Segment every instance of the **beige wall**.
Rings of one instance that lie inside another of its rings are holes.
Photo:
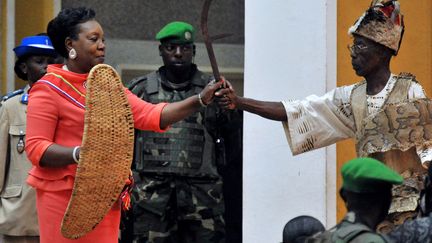
[[[19,45],[23,37],[33,35],[44,32],[46,32],[46,28],[49,21],[54,17],[53,15],[54,11],[53,0],[15,0],[15,11],[16,9],[15,18],[15,46]],[[15,84],[15,89],[23,87],[27,83],[16,77]]]
[[[414,2],[407,0],[400,0],[401,6],[401,10],[405,17],[405,33],[400,52],[397,57],[393,58],[391,69],[393,73],[408,72],[415,74],[418,79],[425,89],[427,94],[432,95],[432,89],[431,51],[432,41],[432,1],[428,0],[418,0]],[[353,41],[347,34],[347,30],[364,11],[369,5],[369,1],[347,0],[338,0],[337,43],[337,86],[352,84],[362,78],[356,76],[354,71],[352,70],[350,56],[346,46]],[[338,172],[345,161],[355,157],[354,145],[353,141],[345,141],[337,144],[337,156]],[[338,219],[342,218],[346,211],[342,199],[338,199],[337,213]],[[337,185],[339,189],[341,185],[341,179],[339,176]]]
[[[1,85],[0,83],[0,94],[4,94],[8,91],[7,88],[7,72],[13,70],[13,61],[7,60],[7,50],[11,48],[7,48],[7,37],[10,32],[14,33],[15,41],[14,46],[18,45],[23,37],[37,34],[42,32],[46,32],[47,23],[54,17],[54,4],[57,0],[16,0],[14,1],[0,0],[0,11],[1,15],[0,17],[1,21],[0,28],[1,32],[0,37],[0,51],[1,49],[0,64],[1,69],[0,74]],[[14,86],[12,89],[17,89],[23,87],[26,83],[14,76],[16,80],[13,80]],[[8,14],[12,17],[15,21],[15,29],[8,29]],[[14,4],[15,4],[15,18],[13,13],[7,13],[8,2]]]

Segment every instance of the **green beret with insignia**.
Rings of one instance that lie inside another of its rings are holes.
[[[177,21],[169,23],[165,26],[157,33],[156,38],[158,40],[162,42],[163,41],[170,40],[168,41],[181,44],[184,43],[192,43],[194,42],[195,34],[195,30],[193,26],[187,23],[178,21]]]
[[[377,192],[381,191],[386,188],[391,188],[391,185],[396,184],[402,184],[403,180],[402,176],[379,161],[371,158],[357,158],[350,161],[343,165],[341,173],[342,173],[343,183],[342,188],[349,191],[360,193],[370,193]]]

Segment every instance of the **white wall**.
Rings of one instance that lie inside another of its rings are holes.
[[[287,99],[300,99],[311,94],[323,94],[333,85],[334,81],[327,82],[327,76],[335,76],[334,68],[326,59],[336,54],[331,45],[327,46],[327,42],[332,39],[334,33],[326,28],[334,18],[327,18],[328,7],[326,1],[270,0],[264,1],[246,0],[245,25],[245,96],[258,99],[276,101]],[[329,199],[325,196],[334,194],[333,185],[327,189],[326,182],[332,184],[333,179],[326,178],[326,171],[334,169],[334,148],[322,149],[293,157],[285,137],[281,123],[268,120],[245,112],[244,131],[244,186],[243,201],[244,205],[243,234],[245,243],[282,242],[282,228],[288,220],[298,215],[312,215],[325,224],[334,221],[334,204],[327,207],[327,203],[334,203],[334,197]],[[331,158],[330,165],[326,165],[327,157]]]

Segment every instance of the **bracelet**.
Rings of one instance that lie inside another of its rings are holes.
[[[201,93],[198,94],[198,99],[201,106],[203,107],[207,107],[207,106],[203,101],[201,95]]]
[[[72,154],[73,159],[78,165],[79,161],[79,160],[76,155],[76,152],[79,148],[79,146],[75,146],[77,147],[74,147]]]

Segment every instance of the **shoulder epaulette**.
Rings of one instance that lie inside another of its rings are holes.
[[[23,89],[20,89],[16,90],[12,92],[7,93],[6,95],[2,97],[1,101],[5,101],[17,95],[24,93],[24,90]]]

